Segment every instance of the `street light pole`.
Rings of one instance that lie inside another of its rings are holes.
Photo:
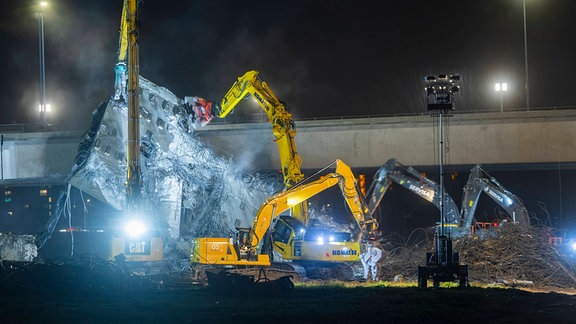
[[[523,13],[524,41],[524,45],[525,67],[525,88],[526,102],[526,106],[527,110],[530,110],[529,91],[529,86],[528,65],[528,61],[527,40],[527,33],[526,12],[526,0],[523,0]]]
[[[46,114],[47,106],[46,102],[45,85],[45,62],[44,39],[44,20],[43,9],[47,6],[47,2],[43,1],[39,3],[39,10],[38,14],[39,20],[39,83],[40,105],[39,108],[41,117],[42,129],[44,132],[46,129]]]
[[[499,93],[500,97],[500,107],[502,113],[503,111],[503,98],[504,92],[506,92],[508,90],[507,83],[495,83],[495,91]]]

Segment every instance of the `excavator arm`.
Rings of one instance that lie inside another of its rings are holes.
[[[367,192],[367,199],[369,215],[373,215],[390,185],[393,183],[400,185],[426,200],[432,203],[439,209],[444,208],[444,216],[445,224],[456,227],[459,225],[459,216],[458,209],[452,198],[444,191],[444,206],[442,206],[439,193],[440,189],[438,184],[422,175],[412,167],[406,167],[395,159],[392,158],[387,161],[376,173],[370,186]]]
[[[240,101],[247,96],[250,95],[255,99],[265,112],[272,125],[274,136],[278,146],[284,179],[285,186],[288,188],[301,181],[304,177],[300,170],[301,164],[301,159],[296,150],[295,141],[296,129],[291,114],[286,111],[285,106],[274,94],[262,79],[257,71],[252,70],[246,73],[237,80],[223,98],[219,106],[216,107],[216,117],[223,118],[229,114]]]
[[[263,109],[272,125],[273,133],[279,150],[283,176],[286,189],[301,181],[304,177],[300,170],[302,161],[296,150],[295,141],[296,129],[290,113],[285,109],[285,105],[276,97],[265,81],[260,77],[259,72],[252,70],[239,77],[226,94],[218,105],[214,107],[215,116],[219,118],[223,118],[233,111],[237,104],[243,99],[251,95]]]
[[[471,228],[474,221],[474,216],[480,195],[483,192],[503,208],[510,217],[513,223],[524,225],[530,225],[530,216],[521,199],[506,189],[494,178],[488,175],[485,171],[481,169],[480,165],[476,165],[472,169],[467,182],[463,190],[462,206],[461,211],[461,218],[466,228]]]
[[[115,68],[114,100],[128,100],[127,95],[128,67],[128,57],[130,36],[129,30],[131,27],[129,14],[135,12],[131,1],[124,0],[120,25],[118,50],[117,57],[117,62]]]
[[[223,118],[230,114],[241,100],[252,96],[263,109],[272,125],[272,129],[279,152],[283,180],[286,190],[304,179],[301,169],[302,160],[297,152],[295,143],[296,129],[290,113],[285,109],[285,105],[280,101],[261,77],[257,71],[252,70],[239,77],[225,95],[219,104],[214,105],[209,101],[196,97],[186,97],[185,102],[193,109],[197,125],[206,126],[214,117]],[[307,226],[309,221],[307,205],[303,203],[292,207],[292,215]]]

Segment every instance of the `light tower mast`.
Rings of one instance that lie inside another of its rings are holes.
[[[426,288],[428,279],[432,279],[435,287],[439,287],[439,283],[443,281],[452,281],[459,280],[460,287],[465,287],[468,283],[468,269],[467,265],[460,265],[459,260],[459,254],[452,251],[452,240],[450,232],[446,233],[444,200],[445,192],[443,181],[444,176],[443,165],[444,142],[443,123],[443,118],[447,111],[454,110],[453,103],[453,97],[455,93],[459,92],[460,87],[456,84],[460,79],[459,75],[451,75],[441,74],[437,76],[429,76],[425,77],[427,107],[433,117],[438,116],[439,146],[439,154],[440,220],[435,237],[435,250],[431,253],[427,253],[426,260],[426,266],[418,266],[418,285],[422,288]]]

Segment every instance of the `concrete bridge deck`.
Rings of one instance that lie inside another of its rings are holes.
[[[571,168],[576,162],[576,109],[556,110],[476,113],[456,113],[452,116],[444,118],[445,134],[446,135],[444,161],[452,165],[492,164],[517,165],[559,164]],[[437,166],[439,157],[438,118],[427,114],[408,116],[314,120],[296,120],[297,133],[296,138],[297,149],[303,160],[302,169],[318,169],[338,158],[355,168],[377,168],[390,158],[394,157],[406,165],[419,166]],[[50,182],[61,183],[69,173],[80,142],[86,129],[79,130],[39,132],[9,131],[1,134],[0,183]],[[265,170],[278,169],[280,165],[278,152],[269,123],[264,122],[250,123],[213,123],[195,133],[219,154],[230,157],[246,169]]]
[[[576,162],[576,110],[559,110],[457,114],[443,118],[444,134],[447,139],[443,144],[445,150],[444,161],[454,165],[493,164],[520,164],[571,163]],[[406,165],[419,166],[438,165],[439,149],[438,118],[427,115],[368,118],[336,119],[313,121],[297,121],[296,147],[303,160],[302,168],[313,169],[320,168],[338,158],[357,168],[379,167],[390,158],[394,157]],[[278,168],[280,164],[278,152],[269,123],[211,125],[198,132],[203,141],[245,165],[258,169]]]

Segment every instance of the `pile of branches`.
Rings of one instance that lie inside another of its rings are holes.
[[[471,235],[466,235],[453,239],[453,251],[459,253],[460,263],[468,265],[469,271],[469,281],[489,284],[496,283],[511,284],[528,284],[539,287],[555,287],[572,288],[576,287],[576,256],[570,253],[561,246],[551,244],[549,240],[551,233],[550,228],[539,226],[524,227],[511,224],[506,224],[487,230],[478,231]],[[425,265],[426,252],[434,252],[434,237],[433,230],[422,230],[415,244],[406,242],[389,240],[384,242],[381,247],[387,252],[381,261],[380,270],[380,276],[385,280],[392,280],[399,277],[411,280],[416,280],[418,266]]]
[[[454,250],[460,252],[460,261],[469,266],[469,280],[488,283],[495,282],[508,282],[523,281],[530,282],[537,286],[552,286],[570,288],[576,287],[576,264],[573,256],[562,250],[562,246],[557,246],[550,243],[551,232],[549,228],[540,226],[527,227],[510,224],[506,224],[475,235],[461,237],[454,241]]]
[[[400,280],[417,281],[417,267],[425,264],[426,256],[427,252],[433,251],[434,229],[428,229],[418,228],[411,233],[407,239],[398,234],[392,233],[382,239],[378,246],[383,250],[383,254],[379,264],[379,276],[381,280],[391,281],[392,280]]]

